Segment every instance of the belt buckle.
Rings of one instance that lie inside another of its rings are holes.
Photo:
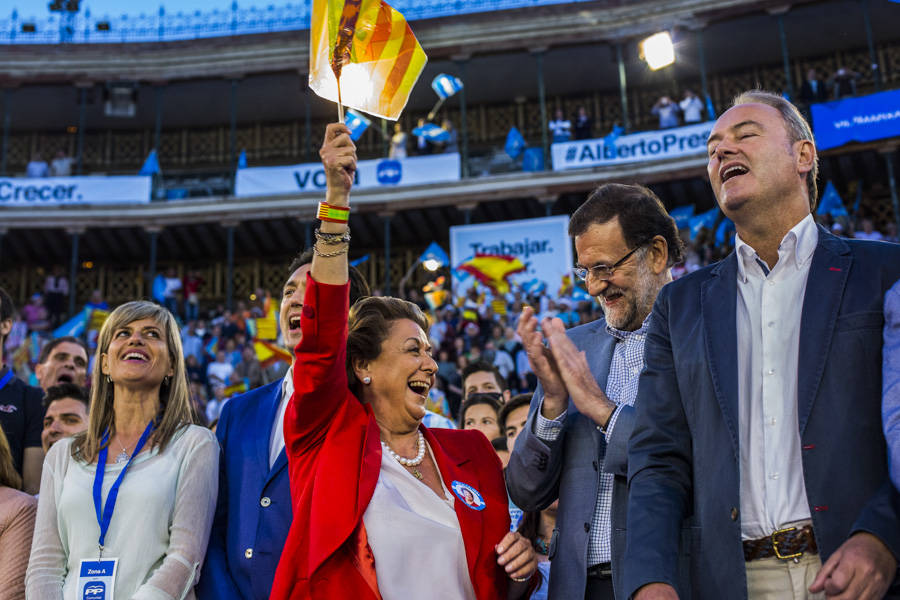
[[[794,531],[798,528],[795,527],[790,527],[788,528],[780,529],[773,532],[770,536],[775,554],[778,559],[784,560],[797,559],[803,555],[802,551],[796,553],[785,555],[781,554],[779,550],[779,543],[776,539],[777,535]]]

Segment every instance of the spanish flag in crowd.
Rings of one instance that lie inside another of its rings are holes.
[[[506,294],[509,290],[508,276],[527,270],[526,267],[519,258],[513,256],[501,255],[477,254],[473,258],[460,265],[457,269],[471,274],[498,294]]]
[[[283,361],[290,365],[292,358],[292,354],[288,351],[273,342],[256,338],[253,341],[253,345],[257,358],[264,369],[279,361]]]
[[[427,57],[403,16],[381,0],[313,0],[310,49],[309,87],[319,96],[355,109],[383,118],[396,120],[405,106],[411,91],[426,63]],[[340,92],[336,79],[340,78]]]

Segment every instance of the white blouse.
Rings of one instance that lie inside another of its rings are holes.
[[[215,436],[207,429],[192,425],[176,433],[162,454],[156,448],[140,453],[132,462],[122,482],[105,543],[104,558],[118,558],[115,598],[138,600],[192,599],[208,541],[216,503],[219,449]],[[78,568],[82,559],[97,560],[99,533],[92,490],[97,464],[85,464],[71,457],[71,437],[53,444],[44,462],[35,531],[26,578],[26,597],[37,600],[76,600]],[[101,495],[103,504],[123,465],[106,464]]]
[[[445,499],[440,498],[428,486],[418,480],[386,452],[382,452],[381,468],[375,491],[363,517],[369,543],[374,556],[379,591],[384,600],[396,600],[412,598],[427,598],[435,600],[476,600],[469,575],[463,539],[454,506],[454,497],[441,482]]]

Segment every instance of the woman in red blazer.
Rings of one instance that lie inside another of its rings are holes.
[[[356,303],[348,320],[347,243],[339,240],[348,230],[346,223],[323,221],[317,235],[316,253],[307,282],[301,321],[302,340],[295,350],[294,393],[285,415],[284,432],[289,464],[294,517],[275,577],[271,599],[378,599],[411,598],[485,600],[528,597],[537,564],[532,546],[518,533],[509,533],[508,503],[501,466],[489,441],[479,432],[424,428],[425,400],[438,370],[425,333],[425,317],[414,304],[393,298],[369,298]],[[328,179],[327,204],[346,208],[356,166],[355,147],[344,124],[330,124],[320,153]]]

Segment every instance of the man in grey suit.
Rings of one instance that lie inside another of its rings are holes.
[[[529,420],[517,439],[505,474],[512,502],[527,511],[540,511],[559,498],[558,517],[549,552],[551,563],[549,598],[564,600],[580,598],[611,599],[620,585],[621,555],[624,550],[626,494],[626,444],[631,432],[638,377],[643,367],[643,349],[647,319],[659,290],[671,280],[670,267],[681,260],[682,244],[675,224],[658,198],[649,189],[635,185],[609,184],[599,187],[571,217],[568,233],[574,238],[578,261],[576,272],[602,306],[606,318],[566,331],[560,319],[544,319],[539,332],[537,320],[530,307],[524,310],[517,329],[540,384],[531,401]]]

